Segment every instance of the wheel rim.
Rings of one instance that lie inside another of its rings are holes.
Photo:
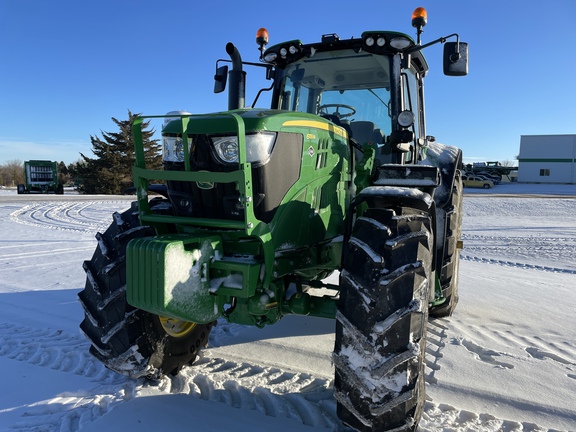
[[[185,336],[191,332],[198,324],[174,318],[159,316],[160,322],[165,332],[169,335],[173,337],[180,338]]]

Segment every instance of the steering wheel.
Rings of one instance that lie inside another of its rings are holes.
[[[322,105],[318,108],[319,110],[319,115],[325,114],[328,115],[336,115],[340,119],[342,119],[353,116],[356,112],[356,109],[350,105],[333,103],[335,104],[328,104]],[[339,112],[341,108],[349,110],[351,112],[343,114]],[[335,113],[329,113],[326,109],[329,108],[336,108]]]

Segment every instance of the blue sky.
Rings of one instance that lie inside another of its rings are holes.
[[[182,109],[195,113],[226,110],[227,94],[213,95],[213,78],[216,59],[226,58],[225,45],[229,40],[239,47],[243,60],[255,62],[259,58],[254,36],[259,26],[269,29],[271,44],[298,38],[305,43],[318,41],[322,34],[337,33],[342,38],[359,37],[362,31],[381,29],[399,31],[415,35],[410,23],[412,10],[420,5],[428,9],[428,24],[423,35],[423,43],[456,32],[470,47],[469,75],[465,77],[447,77],[442,74],[442,48],[439,44],[424,51],[431,69],[426,79],[428,134],[435,135],[439,142],[462,147],[466,161],[511,160],[518,154],[521,134],[576,134],[576,94],[573,75],[576,65],[572,22],[576,12],[576,0],[549,0],[545,2],[510,0],[395,0],[333,1],[245,2],[222,0],[217,2],[128,0],[0,0],[0,164],[13,160],[48,159],[69,163],[79,160],[80,152],[92,157],[90,135],[101,136],[102,131],[117,131],[111,119],[126,120],[128,111],[152,115]],[[248,68],[247,103],[251,103],[258,89],[267,84],[260,69]]]

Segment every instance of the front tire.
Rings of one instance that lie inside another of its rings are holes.
[[[177,374],[183,366],[193,362],[201,348],[206,345],[212,324],[197,324],[164,318],[133,307],[126,302],[126,247],[131,239],[156,235],[152,227],[140,226],[136,207],[121,214],[115,213],[113,222],[104,234],[97,233],[98,245],[91,260],[83,263],[87,275],[85,289],[78,294],[86,316],[79,327],[91,342],[90,352],[108,368],[116,372],[135,378],[144,377],[154,378],[166,374]]]
[[[421,416],[425,400],[424,361],[432,251],[431,217],[426,211],[399,206],[389,209],[370,208],[358,218],[353,228],[340,278],[341,289],[337,315],[334,361],[336,371],[335,382],[335,394],[338,404],[338,416],[346,424],[360,431],[414,431]]]

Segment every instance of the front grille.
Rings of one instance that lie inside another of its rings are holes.
[[[303,139],[301,134],[287,133],[279,133],[270,160],[264,165],[252,169],[252,184],[254,209],[256,217],[265,222],[270,222],[287,191],[296,182],[300,175]],[[198,182],[168,181],[168,194],[173,206],[175,215],[180,216],[229,220],[244,220],[244,212],[239,193],[235,183],[221,183],[207,184]],[[206,135],[194,135],[192,139],[190,154],[191,171],[230,172],[239,169],[237,164],[226,165],[217,161],[212,152],[212,143]],[[164,169],[184,171],[184,162],[164,162]]]
[[[244,216],[239,193],[236,189],[236,185],[232,183],[219,183],[209,184],[196,182],[168,181],[168,193],[176,215],[189,217],[234,220],[243,220]],[[192,143],[190,151],[190,165],[192,171],[229,172],[236,170],[238,165],[224,165],[216,161],[212,154],[210,139],[204,135],[197,135],[192,137]],[[184,170],[184,162],[164,162],[164,170]]]

